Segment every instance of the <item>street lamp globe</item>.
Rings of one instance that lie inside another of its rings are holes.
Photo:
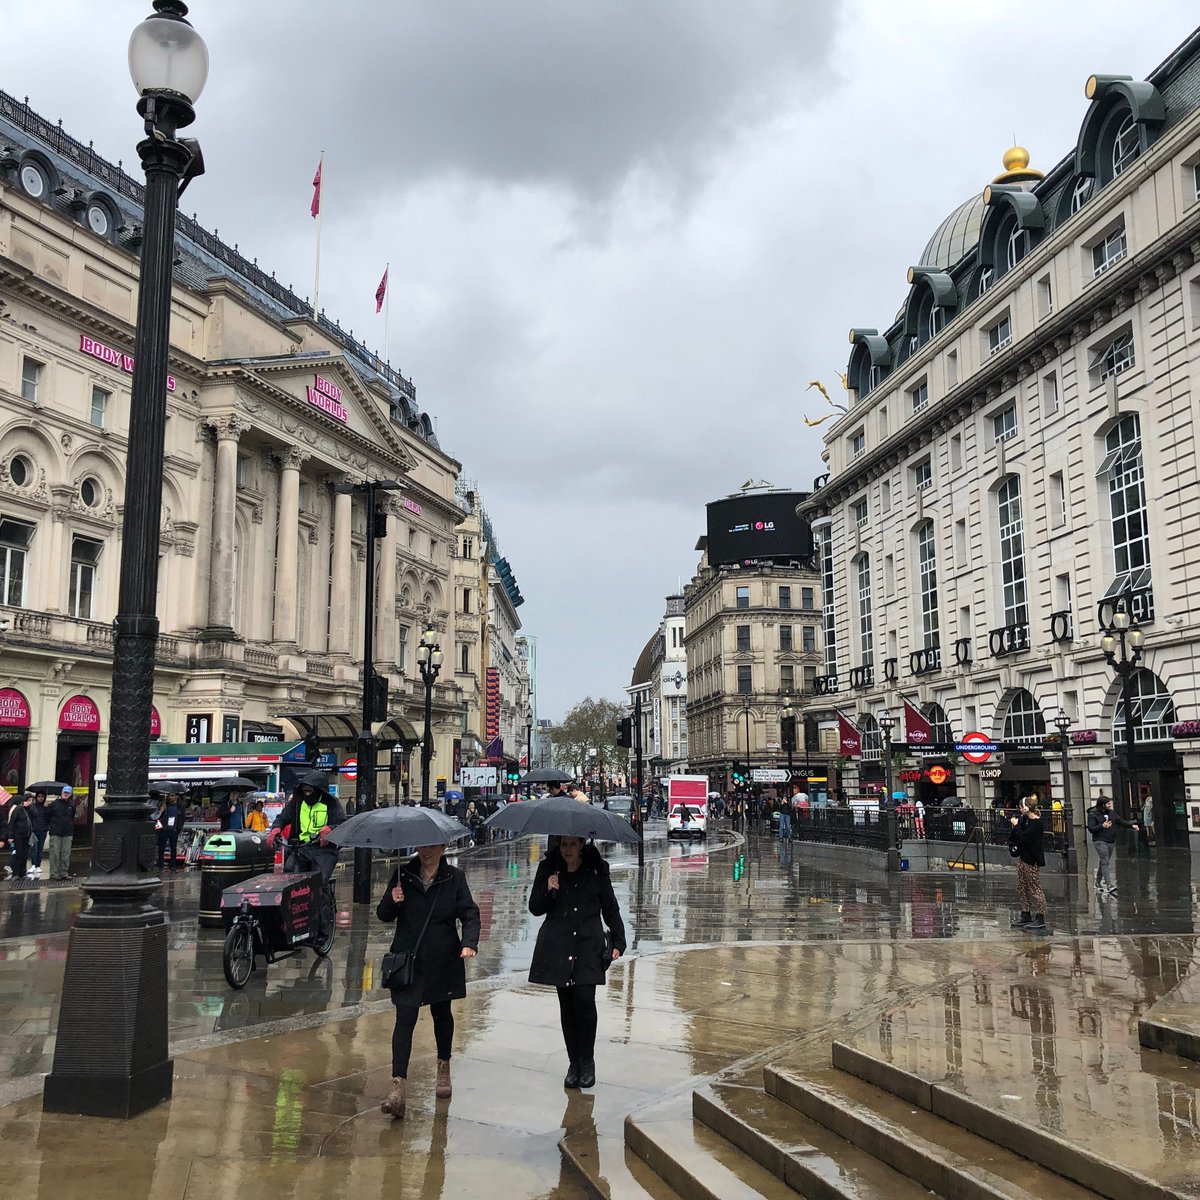
[[[444,653],[439,647],[433,650],[431,657],[432,664],[435,670],[440,668],[444,659]]]
[[[1105,633],[1101,639],[1102,650],[1105,654],[1110,656],[1115,653],[1117,640],[1114,634],[1110,631]]]
[[[416,651],[416,658],[419,663],[424,664],[429,661],[430,653],[430,647],[423,639]]]
[[[1053,723],[1064,737],[1067,731],[1072,724],[1072,720],[1066,710],[1060,707]]]
[[[1112,619],[1112,624],[1115,629],[1123,631],[1129,628],[1131,621],[1129,613],[1123,607],[1119,607],[1113,612]]]
[[[1144,632],[1136,625],[1128,631],[1128,640],[1132,648],[1136,651],[1141,649],[1144,637]]]
[[[166,93],[182,96],[190,105],[198,99],[205,85],[209,69],[209,55],[206,43],[186,19],[187,6],[179,0],[154,0],[155,13],[136,26],[131,35],[128,50],[129,71],[139,95]]]

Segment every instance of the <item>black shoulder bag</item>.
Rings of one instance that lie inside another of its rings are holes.
[[[391,952],[383,956],[381,967],[381,978],[383,987],[389,990],[405,990],[414,983],[418,951],[439,898],[436,894],[432,900],[426,918],[416,942],[412,948],[405,951]]]

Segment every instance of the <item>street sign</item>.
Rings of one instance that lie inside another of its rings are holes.
[[[767,783],[778,783],[787,782],[790,777],[788,771],[779,769],[752,768],[751,777],[754,782]]]
[[[336,753],[333,751],[323,751],[318,754],[314,765],[315,769],[326,772],[331,772],[336,770]]]
[[[991,755],[1000,751],[1002,747],[980,732],[972,732],[964,735],[962,741],[955,744],[955,748],[970,763],[979,764],[987,762]]]
[[[339,769],[342,775],[348,780],[355,780],[358,772],[358,763],[356,758],[347,758]]]
[[[460,773],[460,782],[463,787],[485,788],[496,786],[498,773],[496,767],[463,767]]]

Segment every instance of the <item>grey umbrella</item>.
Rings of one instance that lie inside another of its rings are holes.
[[[569,797],[561,796],[510,804],[490,817],[484,823],[489,827],[519,834],[541,834],[592,838],[602,841],[635,843],[641,840],[640,835],[627,819],[620,815]]]
[[[369,810],[358,814],[331,830],[328,840],[343,847],[397,850],[418,846],[447,844],[472,836],[471,831],[457,820],[434,809],[419,807],[400,806]]]
[[[567,783],[572,781],[573,776],[555,768],[535,768],[528,771],[521,779],[521,784],[556,783]]]

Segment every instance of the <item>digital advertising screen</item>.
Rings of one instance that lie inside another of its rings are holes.
[[[808,494],[800,492],[770,492],[742,495],[708,503],[707,508],[707,541],[709,564],[715,566],[758,560],[808,560],[813,554],[812,534],[808,524],[796,515],[795,508]]]

